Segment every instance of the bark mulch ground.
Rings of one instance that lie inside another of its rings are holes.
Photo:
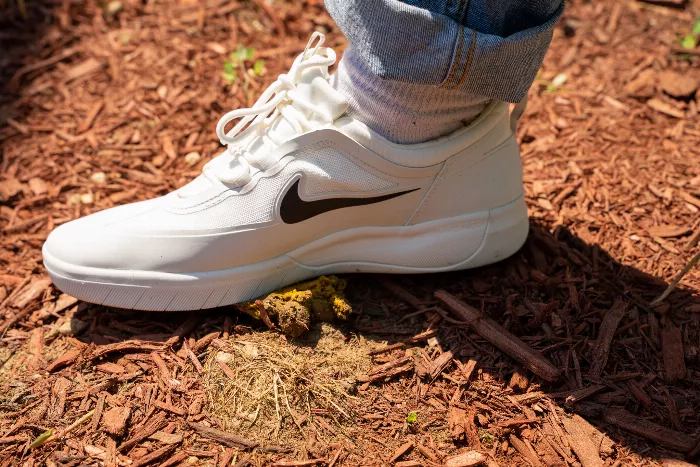
[[[324,347],[312,337],[289,341],[231,307],[207,312],[164,314],[126,312],[78,302],[52,288],[41,263],[40,246],[50,231],[62,223],[108,207],[162,195],[199,175],[202,165],[220,150],[213,131],[220,115],[233,108],[250,105],[270,82],[288,67],[314,29],[328,33],[330,44],[342,50],[344,40],[319,1],[221,0],[140,1],[0,0],[0,258],[0,465],[119,465],[433,466],[510,465],[550,466],[693,465],[700,452],[700,272],[692,269],[661,304],[650,305],[698,251],[700,236],[700,129],[698,114],[700,53],[691,33],[700,9],[697,2],[570,1],[531,95],[520,131],[532,230],[524,249],[507,261],[474,271],[426,276],[345,276],[353,312],[348,322],[336,323],[335,340],[359,349],[345,367],[357,370],[351,379],[327,371],[329,364],[273,370],[274,411],[225,414],[226,397],[211,385],[235,382],[234,349],[259,365],[261,342],[278,342],[276,352],[306,353],[312,363]],[[308,409],[287,405],[296,380],[306,382]],[[325,384],[320,378],[337,378],[335,397],[320,403]],[[277,416],[274,430],[252,434],[261,417]],[[238,45],[242,61],[224,65]]]

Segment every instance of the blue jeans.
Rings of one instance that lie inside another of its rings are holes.
[[[561,15],[564,7],[563,0],[325,0],[328,11],[347,37],[353,50],[371,71],[383,79],[461,90],[471,95],[517,103],[525,96],[535,77],[551,39],[554,25]]]

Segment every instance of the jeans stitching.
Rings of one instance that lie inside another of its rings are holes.
[[[445,80],[438,88],[446,88],[450,84],[453,79],[461,58],[464,36],[464,27],[461,25],[468,2],[468,0],[460,0],[460,7],[458,13],[458,19],[460,27],[459,40],[458,47],[455,53],[452,65],[448,76]]]
[[[464,70],[458,82],[453,86],[449,89],[455,89],[460,87],[463,83],[467,75],[471,65],[475,49],[477,38],[477,34],[474,29],[472,32],[472,41],[466,65]]]
[[[438,87],[445,88],[451,82],[453,78],[459,63],[461,56],[462,45],[463,41],[464,29],[462,26],[460,29],[458,46],[453,63],[452,63],[450,71],[446,80]]]

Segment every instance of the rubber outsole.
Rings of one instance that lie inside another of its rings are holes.
[[[474,268],[499,261],[517,252],[526,240],[529,226],[525,201],[523,197],[506,205],[487,211],[407,226],[391,227],[361,227],[337,232],[264,262],[223,270],[187,274],[146,271],[101,269],[74,265],[57,259],[44,249],[44,265],[57,288],[84,301],[119,308],[153,311],[182,311],[213,308],[242,302],[294,283],[321,275],[345,273],[395,273],[410,274],[451,271]]]

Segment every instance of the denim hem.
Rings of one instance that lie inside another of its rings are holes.
[[[540,15],[521,19],[523,25],[536,25],[504,37],[486,33],[463,25],[471,10],[479,11],[481,0],[326,0],[327,9],[348,39],[354,51],[372,73],[382,79],[461,91],[477,96],[511,102],[518,102],[523,98],[535,77],[551,39],[554,26],[564,10],[564,0],[549,0],[550,7],[539,11]],[[512,23],[514,19],[511,13],[507,19]],[[548,17],[543,23],[536,18]],[[430,10],[425,7],[429,4],[434,5]],[[504,5],[513,0],[503,0]],[[498,0],[491,0],[491,7]]]

